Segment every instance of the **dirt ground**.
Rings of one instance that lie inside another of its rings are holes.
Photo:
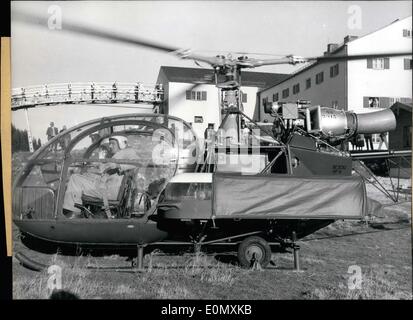
[[[173,254],[156,250],[145,256],[145,272],[123,269],[130,266],[127,256],[115,254],[107,256],[93,256],[89,255],[76,257],[59,254],[46,254],[33,251],[24,246],[20,240],[18,229],[14,230],[14,253],[20,250],[35,260],[49,265],[56,264],[62,268],[62,287],[82,299],[280,299],[412,299],[412,250],[411,195],[406,193],[401,195],[398,203],[394,203],[371,185],[367,185],[368,195],[382,204],[382,213],[367,223],[354,221],[338,221],[299,242],[301,248],[300,253],[301,271],[293,271],[293,255],[289,253],[273,253],[272,262],[265,270],[249,270],[240,268],[236,263],[236,254],[211,253],[195,255],[191,253]],[[28,270],[13,257],[13,295],[15,299],[40,299],[50,297],[47,285],[50,275],[45,271],[39,272]],[[390,179],[380,178],[387,188],[390,188]],[[402,180],[403,187],[411,186],[410,180]]]

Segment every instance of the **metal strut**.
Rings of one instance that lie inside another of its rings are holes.
[[[136,267],[136,271],[144,271],[143,265],[144,251],[144,247],[147,245],[138,244],[137,247],[137,256]]]
[[[360,175],[363,179],[372,185],[394,202],[397,202],[397,198],[393,197],[385,188],[380,182],[375,175],[371,171],[362,161],[359,160],[355,162],[358,163],[359,163],[361,167],[367,171],[374,180],[374,181],[373,183],[360,172],[355,168],[354,169],[356,173]],[[379,186],[378,187],[374,182],[376,182]]]
[[[293,250],[294,258],[294,267],[295,271],[300,271],[300,265],[299,254],[300,246],[296,244],[297,239],[295,230],[292,233],[292,243],[291,245]]]

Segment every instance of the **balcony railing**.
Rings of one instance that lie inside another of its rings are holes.
[[[16,110],[30,108],[43,105],[70,104],[103,104],[126,103],[137,103],[158,104],[162,102],[164,97],[164,92],[161,84],[151,85],[146,85],[138,83],[117,83],[101,82],[99,83],[72,83],[50,84],[39,86],[34,86],[12,89],[12,110]]]

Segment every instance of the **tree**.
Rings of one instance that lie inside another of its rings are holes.
[[[12,125],[12,152],[25,151],[29,151],[29,143],[28,134],[27,130],[21,130]],[[39,137],[39,139],[33,138],[33,144],[34,150],[37,150],[41,145],[41,141]]]

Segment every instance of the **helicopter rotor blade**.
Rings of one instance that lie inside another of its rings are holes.
[[[91,36],[97,38],[120,42],[122,43],[145,47],[157,50],[168,52],[172,52],[180,50],[180,48],[169,46],[144,39],[122,35],[118,33],[111,31],[99,29],[91,26],[81,24],[73,21],[69,21],[65,18],[62,23],[62,27],[61,31],[64,31],[78,34],[83,35]],[[43,26],[47,26],[48,22],[47,18],[25,12],[19,12],[15,11],[13,15],[14,20],[33,25]]]
[[[206,84],[215,84],[215,80],[214,75],[213,73],[209,74],[204,75],[202,79],[194,81],[190,87],[185,88],[177,93],[176,93],[169,99],[173,99],[176,97],[178,97],[184,95],[188,91],[193,91],[199,87],[200,86]]]
[[[213,66],[221,65],[225,62],[216,57],[209,57],[193,53],[189,50],[175,47],[140,38],[134,36],[130,36],[99,28],[64,19],[61,31],[68,32],[76,34],[89,36],[100,39],[113,41],[121,43],[144,47],[174,54],[182,59],[190,59],[208,63]],[[48,18],[21,11],[19,12],[13,12],[13,19],[27,24],[41,26],[48,26]]]
[[[241,60],[238,64],[242,67],[248,68],[252,68],[267,65],[291,64],[293,65],[301,63],[315,62],[340,61],[362,60],[370,58],[395,57],[404,56],[408,56],[412,55],[412,52],[388,52],[386,53],[367,54],[349,55],[334,55],[314,57],[306,57],[296,56],[290,55],[283,58],[273,59],[249,59]]]
[[[358,60],[362,60],[370,58],[377,58],[392,57],[407,56],[412,55],[412,52],[389,52],[385,53],[368,54],[346,55],[338,55],[324,56],[308,58],[304,58],[310,61],[337,61]]]
[[[199,86],[203,84],[204,83],[193,83],[192,86],[185,88],[179,91],[172,96],[169,97],[169,101],[174,101],[175,99],[185,95],[187,91],[192,91],[199,87]]]
[[[223,67],[229,65],[237,65],[242,68],[253,68],[266,65],[273,65],[288,64],[295,65],[300,63],[332,61],[363,60],[361,59],[399,56],[407,56],[412,55],[412,52],[396,52],[369,54],[345,55],[332,55],[313,57],[305,57],[290,55],[280,58],[271,59],[239,58],[236,60],[222,56],[206,56],[191,52],[189,49],[183,49],[132,36],[125,35],[111,31],[98,28],[82,24],[64,19],[61,31],[64,31],[118,42],[152,49],[174,54],[181,59],[188,59],[209,64],[212,68]],[[33,25],[48,26],[48,21],[47,17],[43,17],[35,14],[19,11],[13,11],[13,20]]]

